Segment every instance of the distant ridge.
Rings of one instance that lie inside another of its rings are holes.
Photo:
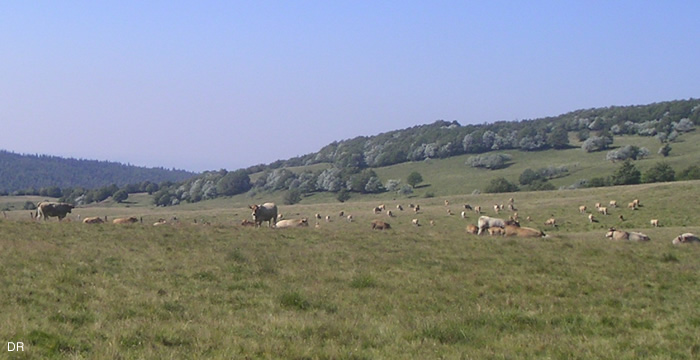
[[[158,183],[166,181],[177,182],[186,180],[198,174],[183,170],[141,167],[114,162],[56,157],[58,156],[20,154],[0,149],[0,192],[5,193],[28,189],[38,189],[50,187],[68,188],[73,187],[81,187],[89,189],[112,185],[123,186],[129,184],[137,184],[147,181]]]

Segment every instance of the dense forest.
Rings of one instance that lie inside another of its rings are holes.
[[[147,181],[158,183],[165,181],[179,182],[191,178],[197,174],[182,170],[170,170],[162,168],[148,168],[122,164],[114,162],[65,158],[43,155],[26,155],[0,150],[0,193],[4,194],[15,193],[38,193],[41,188],[58,188],[81,187],[90,189],[113,185],[121,187],[130,184],[137,184]]]
[[[52,186],[50,193],[61,196],[66,201],[88,203],[112,196],[118,201],[125,199],[129,193],[144,191],[154,194],[154,204],[161,206],[198,201],[248,192],[286,191],[285,203],[300,202],[302,195],[324,191],[336,193],[339,201],[347,199],[350,193],[377,193],[386,191],[411,192],[411,187],[389,179],[381,180],[372,169],[405,162],[472,154],[466,164],[495,170],[510,160],[501,155],[488,153],[495,150],[535,151],[572,148],[568,137],[572,132],[581,143],[582,152],[609,151],[614,136],[633,135],[656,137],[662,147],[674,142],[684,132],[693,131],[700,122],[700,99],[690,99],[631,106],[617,106],[580,110],[553,117],[518,121],[504,121],[488,124],[466,125],[440,120],[430,124],[334,142],[313,153],[229,172],[225,170],[211,171],[196,175],[182,171],[136,168],[114,163],[80,161],[41,156],[28,157],[4,152],[0,153],[0,190],[25,189]],[[567,169],[547,168],[524,174],[520,184],[531,190],[551,190],[546,180],[558,176]],[[617,161],[629,161],[649,156],[649,149],[627,146],[607,152],[606,159]],[[617,178],[593,179],[587,186],[602,186],[625,183]],[[288,167],[324,164],[316,170],[292,171]],[[515,189],[514,184],[494,183],[494,191]],[[686,178],[695,178],[699,169],[689,169]],[[657,174],[644,179],[655,179]],[[251,174],[257,174],[252,182]]]

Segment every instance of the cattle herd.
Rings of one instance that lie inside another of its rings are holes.
[[[472,206],[465,203],[460,216],[466,220],[468,211],[473,211],[479,215],[477,224],[467,224],[466,233],[477,235],[487,234],[491,236],[540,237],[548,237],[545,233],[538,229],[520,225],[518,214],[514,204],[514,199],[510,198],[506,206],[502,204],[493,204],[493,211],[497,215],[504,211],[510,211],[511,215],[507,219],[482,215],[481,206]],[[310,226],[308,218],[290,219],[284,219],[275,203],[268,202],[258,205],[250,205],[252,221],[245,219],[239,224],[243,226],[260,227],[265,221],[270,228],[301,228]],[[67,203],[43,201],[38,204],[36,214],[31,215],[36,220],[46,220],[51,217],[57,217],[60,222],[75,208],[72,204]],[[611,227],[604,236],[613,240],[644,241],[650,241],[650,237],[640,232],[618,230]],[[608,208],[617,208],[617,201],[613,200],[605,206],[600,203],[594,203],[595,211],[589,213],[586,205],[578,205],[578,213],[586,215],[589,222],[597,222],[594,212],[603,217],[609,215]],[[695,243],[700,242],[699,237],[691,233],[684,233],[672,239],[673,244]],[[397,214],[387,209],[386,205],[382,204],[372,208],[372,214],[379,216],[384,215],[390,219],[398,219]],[[125,224],[142,223],[144,219],[132,216],[112,219],[112,224]],[[373,219],[370,224],[372,230],[387,230],[392,228],[389,223],[381,219]],[[108,222],[107,215],[103,217],[86,217],[81,221],[86,224],[96,224]],[[634,211],[638,210],[642,206],[637,198],[627,204],[627,208]],[[316,228],[320,227],[319,221],[323,219],[327,222],[331,222],[332,218],[329,214],[324,217],[316,212]],[[340,211],[338,217],[348,222],[354,222],[353,215]],[[544,222],[543,226],[558,227],[557,220],[553,216]],[[157,226],[178,221],[174,216],[169,222],[161,218],[152,225]],[[417,215],[422,211],[418,204],[409,204],[409,208]],[[659,219],[654,218],[649,221],[652,227],[660,226]],[[422,225],[417,218],[411,218],[411,224],[417,227]],[[395,207],[397,212],[405,211],[403,205],[399,204]],[[444,201],[446,207],[450,205],[449,199]],[[435,226],[435,221],[430,219],[429,224]],[[447,208],[447,214],[452,215],[451,209]],[[624,222],[624,217],[620,213],[619,219]],[[532,221],[528,215],[527,220]]]

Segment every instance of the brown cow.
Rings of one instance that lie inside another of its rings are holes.
[[[467,234],[468,233],[473,234],[477,234],[478,232],[478,227],[476,225],[470,224],[466,227]]]
[[[390,224],[380,220],[375,220],[371,222],[372,229],[381,230],[389,229],[391,228]]]
[[[533,228],[526,227],[522,227],[511,225],[506,225],[505,230],[505,236],[531,237],[543,237],[547,236],[541,231]]]
[[[42,218],[46,221],[48,217],[58,217],[59,221],[66,217],[67,214],[71,212],[74,207],[73,205],[67,203],[45,202],[39,202],[37,209],[37,219]]]
[[[251,221],[247,219],[245,219],[241,221],[240,225],[243,226],[255,226],[255,222]]]

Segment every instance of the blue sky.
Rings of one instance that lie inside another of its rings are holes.
[[[119,1],[3,1],[0,10],[0,149],[22,153],[55,155],[197,171],[240,168],[317,151],[329,142],[444,120],[457,120],[462,124],[529,119],[556,115],[583,108],[641,104],[700,97],[700,2],[690,1]]]

